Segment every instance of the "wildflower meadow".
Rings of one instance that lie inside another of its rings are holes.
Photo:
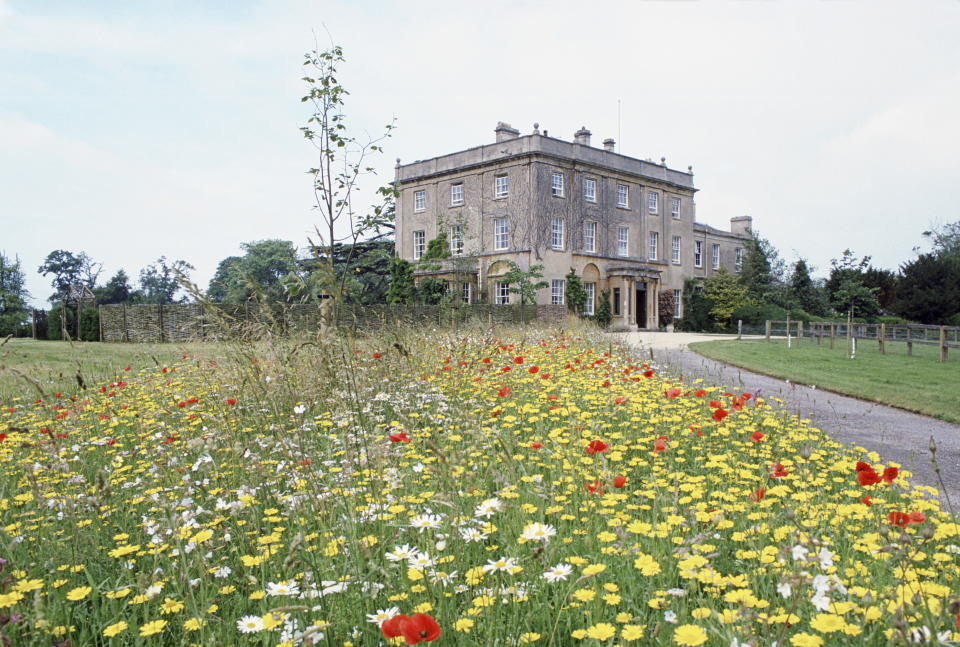
[[[376,340],[303,340],[238,347],[215,361],[187,353],[168,365],[118,367],[114,378],[83,391],[4,401],[0,415],[0,638],[8,645],[283,645],[582,645],[777,646],[949,644],[960,642],[960,527],[931,487],[911,486],[909,473],[862,449],[842,446],[763,395],[687,380],[600,335],[527,330],[413,333]]]

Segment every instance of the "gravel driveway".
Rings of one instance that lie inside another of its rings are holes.
[[[788,410],[810,420],[839,443],[851,443],[879,453],[883,460],[896,462],[913,473],[912,482],[942,489],[931,464],[928,446],[931,435],[937,443],[937,457],[946,491],[955,512],[960,513],[960,426],[906,411],[764,376],[703,357],[688,349],[687,344],[697,341],[736,338],[728,335],[706,335],[690,333],[662,333],[637,332],[616,334],[629,343],[642,349],[644,359],[649,359],[652,351],[654,362],[668,364],[687,379],[703,378],[710,383],[740,388],[751,393],[781,398]]]

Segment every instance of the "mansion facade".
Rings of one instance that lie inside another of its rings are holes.
[[[613,139],[604,140],[602,149],[591,145],[591,133],[583,127],[570,142],[549,136],[536,125],[528,136],[500,121],[494,143],[403,165],[397,162],[395,186],[399,193],[396,217],[396,255],[416,265],[426,252],[428,242],[445,232],[451,257],[414,270],[418,280],[428,277],[441,278],[467,302],[509,303],[520,301],[502,278],[510,269],[510,260],[524,270],[539,264],[548,286],[537,293],[536,303],[562,305],[565,300],[565,277],[572,268],[582,280],[587,293],[586,314],[594,314],[602,291],[609,290],[614,327],[631,329],[658,328],[658,293],[672,290],[676,305],[674,317],[680,317],[683,283],[687,277],[706,277],[724,267],[731,272],[739,272],[750,235],[751,217],[731,218],[729,232],[696,222],[692,167],[685,172],[667,168],[664,158],[658,163],[618,154]]]

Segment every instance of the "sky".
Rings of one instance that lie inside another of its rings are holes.
[[[585,125],[596,143],[613,136],[621,153],[640,158],[666,159],[670,168],[695,168],[697,221],[728,229],[730,217],[750,215],[759,234],[770,240],[788,263],[804,257],[822,277],[847,247],[890,270],[911,259],[929,227],[960,220],[960,46],[960,1],[792,0],[584,2],[515,0],[395,2],[312,0],[0,0],[0,251],[20,257],[35,306],[42,306],[53,289],[35,270],[55,248],[86,253],[103,265],[102,282],[122,268],[133,278],[160,255],[194,264],[193,280],[205,288],[222,258],[241,253],[241,243],[278,237],[304,247],[318,221],[308,174],[317,154],[299,132],[310,113],[303,97],[304,52],[337,43],[347,56],[337,79],[350,91],[345,108],[350,133],[375,137],[394,119],[396,127],[358,195],[368,205],[376,188],[392,180],[396,158],[409,162],[492,142],[498,120],[529,134],[535,121],[563,140]]]

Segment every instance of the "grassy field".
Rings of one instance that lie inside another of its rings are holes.
[[[888,341],[886,355],[879,354],[877,342],[859,342],[855,359],[849,359],[845,340],[838,339],[832,351],[826,341],[821,345],[806,340],[787,349],[785,339],[776,339],[771,342],[763,340],[739,341],[711,341],[691,344],[691,349],[707,357],[763,374],[890,405],[960,424],[960,349],[951,350],[947,362],[938,362],[938,347],[914,345],[913,356],[906,355],[906,343]]]
[[[124,368],[128,366],[133,370],[143,367],[167,364],[182,359],[183,355],[212,354],[222,353],[216,344],[138,344],[42,341],[27,339],[10,339],[0,347],[0,403],[5,403],[15,397],[34,399],[51,395],[56,392],[72,394],[81,388],[81,382],[88,385],[112,380],[125,373]]]

